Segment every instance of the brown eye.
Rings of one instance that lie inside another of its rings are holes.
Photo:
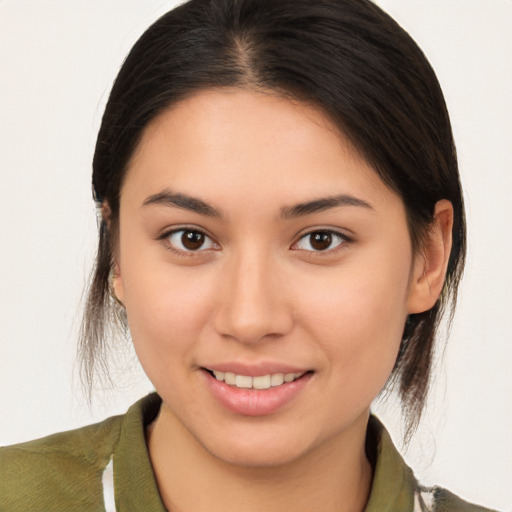
[[[320,232],[318,233],[313,233],[310,237],[310,243],[312,248],[316,250],[321,251],[328,249],[331,245],[332,241],[332,237],[331,233],[325,232]]]
[[[200,249],[203,244],[204,244],[205,238],[204,234],[199,232],[189,231],[184,231],[181,237],[181,242],[183,246],[187,249],[192,251]]]
[[[295,244],[294,248],[302,250],[317,252],[324,252],[335,249],[347,241],[346,237],[338,233],[331,231],[315,231],[317,232],[312,232],[305,235]]]
[[[171,233],[167,238],[168,241],[172,248],[181,252],[195,252],[215,248],[215,245],[211,238],[202,232],[197,230],[189,229],[180,229]]]

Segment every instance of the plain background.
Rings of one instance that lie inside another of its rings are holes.
[[[93,262],[96,239],[96,222],[90,183],[92,153],[101,115],[113,78],[130,47],[149,24],[177,2],[156,0],[0,0],[0,390],[0,445],[16,442],[83,425],[126,410],[128,405],[151,389],[128,350],[113,372],[115,390],[96,390],[91,409],[81,392],[75,360],[77,332],[82,291]],[[437,363],[437,377],[425,418],[405,455],[423,483],[444,485],[465,498],[503,510],[512,510],[512,258],[512,92],[512,2],[508,0],[379,0],[379,4],[398,20],[423,48],[437,72],[451,113],[466,196],[470,243],[468,262],[452,333],[442,359]],[[396,402],[375,406],[400,446],[400,424]]]

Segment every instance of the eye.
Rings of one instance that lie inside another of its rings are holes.
[[[318,252],[326,252],[336,249],[348,241],[348,238],[336,232],[327,230],[321,230],[304,234],[292,248],[302,250]]]
[[[164,237],[167,241],[171,248],[179,252],[196,252],[211,249],[215,249],[218,247],[210,237],[201,231],[192,229],[180,229],[171,232]]]

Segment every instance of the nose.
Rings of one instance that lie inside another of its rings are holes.
[[[291,330],[293,323],[292,310],[286,299],[285,285],[277,264],[270,258],[256,251],[246,251],[245,254],[234,257],[222,274],[222,284],[219,288],[219,295],[217,299],[217,306],[214,322],[216,331],[223,336],[233,338],[242,343],[251,344],[267,339],[275,339],[283,336]]]

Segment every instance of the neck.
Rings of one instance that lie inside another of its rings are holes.
[[[363,415],[350,430],[328,441],[293,462],[277,466],[253,467],[234,465],[221,460],[210,454],[179,422],[168,408],[163,405],[158,418],[148,427],[147,434],[148,449],[159,490],[165,506],[171,512],[226,512],[243,510],[249,512],[294,510],[294,512],[308,512],[319,509],[324,512],[363,511],[371,491],[372,469],[365,455],[365,442],[367,414]]]

